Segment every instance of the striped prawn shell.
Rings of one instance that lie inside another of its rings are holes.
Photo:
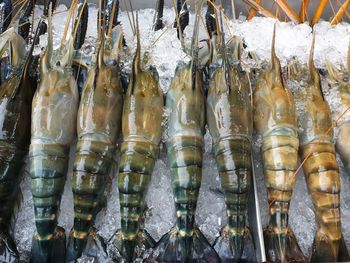
[[[325,235],[331,242],[334,242],[332,250],[334,258],[324,258],[328,261],[338,261],[339,244],[334,244],[342,238],[340,204],[340,180],[338,162],[337,164],[335,146],[333,140],[332,118],[329,106],[323,96],[321,88],[321,82],[319,74],[314,66],[311,53],[310,66],[309,73],[305,66],[298,65],[307,72],[306,76],[295,75],[292,69],[291,73],[292,79],[296,81],[301,85],[299,97],[302,109],[299,114],[299,122],[301,127],[300,136],[300,149],[302,160],[305,161],[303,165],[303,170],[306,176],[307,185],[313,201],[318,229],[316,236],[316,242],[323,240]],[[319,254],[323,251],[315,251]],[[303,80],[307,77],[307,81]]]
[[[49,240],[53,237],[54,231],[57,225],[58,214],[62,192],[63,192],[68,166],[69,154],[70,146],[76,134],[76,120],[78,104],[78,93],[75,80],[72,74],[71,69],[58,66],[56,67],[48,67],[44,56],[41,60],[41,81],[33,99],[32,108],[32,113],[31,142],[29,156],[31,183],[31,187],[33,198],[37,234],[40,240]]]
[[[230,70],[229,79],[226,81],[226,73],[224,67],[218,67],[213,73],[209,86],[207,98],[207,121],[209,129],[213,139],[215,156],[223,190],[225,195],[225,202],[227,207],[228,225],[230,234],[234,236],[244,234],[246,224],[247,204],[252,174],[251,146],[252,134],[252,111],[249,86],[246,75],[242,70],[239,65],[230,65],[229,70]]]
[[[172,176],[172,185],[175,198],[176,220],[176,226],[181,236],[191,236],[194,229],[194,220],[199,190],[201,184],[203,151],[204,143],[203,139],[205,120],[205,97],[203,87],[203,83],[200,72],[197,69],[194,73],[190,63],[185,65],[179,65],[174,76],[171,83],[171,87],[166,96],[166,107],[170,114],[168,124],[168,139],[166,143],[167,148],[168,160]],[[193,80],[193,73],[196,75]]]
[[[23,159],[28,149],[30,141],[30,123],[31,103],[36,87],[36,80],[26,76],[22,83],[20,74],[14,74],[0,86],[0,138],[0,204],[0,230],[10,231],[11,220],[12,214],[19,190],[20,171],[23,165]]]
[[[274,232],[279,233],[287,231],[288,221],[288,212],[293,189],[296,180],[295,173],[297,166],[299,143],[296,120],[296,111],[294,101],[292,95],[281,78],[281,75],[272,71],[262,70],[256,80],[256,87],[253,98],[254,104],[254,125],[257,131],[261,134],[263,139],[262,146],[263,162],[264,166],[265,182],[268,189],[268,199],[272,225],[275,227]],[[279,215],[281,221],[278,220]]]
[[[113,161],[118,137],[120,133],[123,102],[123,96],[118,67],[102,65],[91,69],[85,84],[83,91],[77,118],[77,128],[78,140],[73,171],[72,185],[74,197],[74,207],[75,215],[73,236],[76,238],[85,238],[90,228],[93,224],[95,217],[98,211],[98,205],[106,183],[109,174],[113,165]]]
[[[155,163],[158,155],[162,129],[161,125],[163,113],[163,94],[159,86],[157,73],[150,70],[143,70],[139,68],[137,73],[134,72],[127,91],[124,101],[122,120],[122,129],[123,141],[121,146],[118,185],[120,202],[121,224],[121,234],[123,240],[135,240],[141,230],[140,221],[144,205],[144,197],[147,191]]]

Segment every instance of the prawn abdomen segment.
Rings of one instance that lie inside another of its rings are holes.
[[[268,258],[273,262],[288,261],[307,262],[301,251],[294,234],[289,225],[289,217],[288,213],[293,190],[296,180],[296,173],[298,157],[299,142],[297,132],[295,128],[287,125],[274,127],[263,135],[263,145],[262,149],[263,153],[265,180],[268,191],[268,195],[270,218],[270,223],[264,231],[264,238]]]
[[[154,245],[154,241],[141,227],[141,219],[144,208],[144,197],[147,192],[148,186],[150,182],[154,166],[158,156],[159,146],[147,140],[141,140],[134,137],[128,138],[127,136],[121,146],[118,184],[120,204],[121,222],[121,228],[117,236],[121,241],[118,248],[120,253],[129,260],[133,259],[135,246],[143,244],[148,248]]]
[[[271,224],[276,227],[276,232],[287,231],[289,203],[292,196],[292,191],[296,181],[295,174],[297,167],[299,143],[297,132],[294,128],[285,126],[283,127],[276,127],[263,135],[263,145],[262,149],[263,155],[264,168],[266,183],[268,190],[268,199],[270,206]],[[279,216],[283,219],[277,223]]]
[[[56,144],[48,144],[32,143],[30,147],[29,158],[30,165],[31,187],[33,198],[35,221],[37,231],[33,238],[32,247],[32,262],[42,262],[41,260],[53,262],[60,262],[58,258],[65,258],[65,237],[64,230],[57,225],[61,197],[64,187],[68,166],[69,146]]]
[[[247,208],[247,204],[251,182],[252,169],[251,164],[251,142],[247,136],[233,136],[232,137],[219,140],[215,145],[215,155],[218,169],[221,180],[221,184],[225,195],[225,202],[227,207],[228,223],[229,228],[234,230],[237,235],[244,235]]]
[[[29,155],[31,183],[31,187],[33,196],[34,209],[36,218],[37,234],[40,239],[51,239],[57,225],[58,214],[60,203],[61,195],[63,191],[68,167],[69,147],[56,144],[31,144]]]
[[[113,157],[115,149],[115,146],[107,142],[87,140],[82,139],[78,141],[77,145],[76,154],[73,170],[72,186],[74,195],[75,215],[75,223],[74,230],[76,235],[81,229],[87,236],[87,232],[92,225],[94,219],[98,211],[99,200],[101,196],[113,163]],[[79,230],[78,221],[82,220],[88,225]]]
[[[301,147],[303,155],[303,159],[307,157],[307,159],[303,167],[305,173],[307,178],[308,187],[315,206],[315,211],[317,215],[319,226],[320,224],[320,230],[330,238],[334,240],[339,240],[341,237],[340,212],[340,200],[339,196],[340,190],[340,185],[339,170],[335,154],[335,149],[333,144],[328,142],[319,142],[317,141]]]
[[[171,87],[167,95],[166,102],[166,106],[170,113],[168,123],[168,138],[166,143],[168,160],[172,177],[172,186],[174,194],[176,215],[176,222],[175,226],[171,231],[164,235],[158,243],[155,252],[157,261],[164,262],[218,262],[219,260],[215,251],[210,245],[199,229],[195,227],[195,214],[202,174],[202,165],[204,141],[203,139],[205,120],[205,97],[203,87],[203,81],[199,71],[193,67],[195,63],[178,65],[171,83]]]
[[[339,169],[336,157],[334,144],[329,140],[324,140],[320,139],[301,146],[302,154],[303,159],[307,158],[304,164],[303,169],[306,176],[308,188],[309,188],[315,209],[316,219],[318,224],[318,228],[313,245],[313,250],[312,261],[323,262],[348,260],[349,256],[343,239],[341,227],[340,198],[340,184]]]
[[[19,181],[20,177],[19,175],[22,165],[22,161],[26,152],[17,149],[7,142],[0,140],[0,200],[1,204],[0,211],[0,252],[1,258],[4,258],[10,262],[16,262],[19,258],[18,252],[15,244],[12,238],[11,232],[12,228],[12,219],[15,218],[14,209],[16,203],[20,192]]]
[[[221,235],[215,242],[215,247],[223,261],[228,260],[247,260],[251,262],[256,262],[254,247],[246,224],[247,208],[252,175],[251,144],[250,136],[235,134],[237,135],[220,138],[216,143],[214,147],[216,160],[222,188],[224,192],[228,222],[227,226],[223,229]]]
[[[71,232],[68,245],[68,259],[72,260],[80,257],[83,252],[95,257],[92,253],[96,252],[99,259],[108,258],[103,240],[96,232],[97,232],[93,227],[95,218],[101,207],[101,201],[104,189],[107,182],[110,171],[113,166],[113,157],[116,147],[108,142],[92,140],[82,137],[77,144],[76,155],[73,169],[72,186],[74,206],[74,226]],[[90,250],[86,250],[87,242],[94,246]]]
[[[194,221],[195,213],[201,180],[202,174],[202,163],[204,142],[203,137],[197,136],[174,136],[167,141],[167,150],[170,168],[172,176],[172,185],[175,197],[175,205],[177,221],[177,228],[181,234],[191,236],[194,228]]]
[[[13,212],[13,207],[19,188],[18,182],[20,178],[19,175],[22,165],[23,159],[25,155],[26,151],[19,149],[6,141],[0,140],[0,200],[1,204],[0,211],[0,231],[9,231],[11,227],[11,219]]]
[[[167,148],[168,160],[172,177],[172,186],[174,193],[176,216],[176,225],[172,230],[164,235],[158,243],[155,250],[156,260],[162,262],[198,262],[219,262],[217,254],[203,235],[198,228],[195,227],[195,214],[202,174],[202,162],[204,142],[203,137],[190,132],[186,135],[175,135],[168,139],[166,144]]]

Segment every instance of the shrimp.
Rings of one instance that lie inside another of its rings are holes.
[[[255,128],[263,137],[263,141],[262,150],[265,180],[268,191],[270,222],[264,232],[264,237],[267,257],[269,262],[305,262],[306,260],[301,251],[293,232],[289,226],[289,218],[288,214],[290,202],[295,181],[295,173],[297,166],[299,143],[297,129],[296,109],[293,98],[282,78],[280,62],[275,53],[275,44],[276,24],[274,28],[272,51],[272,64],[271,68],[262,70],[256,80],[256,86],[253,97],[254,105],[254,124]]]
[[[118,183],[121,219],[121,229],[116,233],[117,247],[120,253],[128,262],[132,262],[136,257],[136,248],[143,246],[147,248],[153,247],[155,243],[153,239],[145,230],[141,228],[141,217],[144,206],[144,197],[146,194],[154,166],[158,156],[162,130],[161,125],[164,105],[163,94],[159,86],[158,79],[158,75],[155,68],[143,69],[141,65],[141,51],[139,31],[137,22],[137,48],[132,67],[132,72],[124,101],[122,120],[122,131],[123,141],[121,146]]]
[[[314,34],[309,61],[309,74],[307,82],[301,82],[302,77],[295,73],[290,75],[296,75],[295,79],[302,87],[301,95],[299,99],[303,102],[303,111],[300,113],[299,120],[301,124],[300,143],[300,151],[302,160],[305,160],[303,168],[309,190],[314,204],[316,220],[318,224],[318,229],[314,240],[312,252],[311,262],[337,262],[348,261],[349,257],[341,230],[340,195],[340,184],[339,169],[336,157],[333,139],[332,120],[329,107],[322,94],[320,75],[314,65],[313,57],[315,42],[315,36]],[[306,71],[302,69],[301,72]]]
[[[93,227],[95,217],[99,210],[102,195],[110,172],[113,165],[113,161],[116,148],[117,140],[120,134],[122,107],[123,107],[123,90],[121,84],[118,58],[114,58],[107,55],[111,53],[111,39],[108,38],[106,44],[101,32],[102,39],[97,56],[96,65],[90,69],[83,90],[80,105],[78,112],[77,128],[78,140],[75,160],[73,168],[72,188],[73,192],[75,217],[74,218],[74,225],[69,239],[68,248],[68,260],[75,260],[81,256],[83,252],[90,256],[98,257],[107,261],[108,256],[106,250],[106,246],[102,238],[96,234],[97,231]],[[116,45],[120,46],[118,40]],[[86,244],[90,244],[88,248]]]
[[[197,11],[193,41],[192,61],[186,64],[183,63],[178,65],[169,90],[166,97],[166,107],[170,114],[168,124],[168,137],[166,144],[169,165],[172,177],[172,186],[175,197],[176,223],[173,229],[162,237],[158,243],[153,254],[156,256],[156,261],[161,262],[219,262],[219,258],[215,251],[201,232],[195,225],[195,214],[199,190],[201,183],[204,141],[203,137],[205,130],[205,96],[202,73],[199,69],[198,54],[198,47],[194,47],[194,40],[197,39],[199,15]]]
[[[32,74],[29,67],[33,67],[33,58],[34,42],[26,55],[22,53],[25,49],[25,41],[20,35],[14,32],[12,27],[0,36],[2,39],[6,38],[11,50],[11,59],[13,69],[8,77],[0,86],[0,128],[0,201],[1,205],[0,210],[0,262],[19,262],[19,255],[14,241],[12,237],[11,229],[15,219],[15,209],[20,199],[20,190],[19,186],[20,180],[20,172],[24,164],[23,159],[27,153],[30,141],[30,122],[31,104],[37,85],[37,76]],[[0,55],[4,49],[6,45],[0,48]]]
[[[33,197],[36,231],[32,241],[31,262],[35,263],[52,262],[65,262],[65,230],[57,225],[61,197],[65,183],[68,166],[70,146],[76,135],[76,120],[79,101],[78,89],[72,72],[73,48],[73,36],[66,44],[64,35],[61,47],[53,54],[52,24],[51,11],[49,15],[48,45],[41,57],[40,66],[40,82],[33,99],[32,110],[31,144],[29,154],[29,160],[31,183],[31,189]],[[70,10],[70,15],[76,5],[74,1]]]
[[[219,49],[220,58],[215,58],[212,63],[207,100],[207,121],[210,133],[212,135],[215,155],[226,203],[228,220],[228,225],[222,230],[222,236],[217,239],[214,246],[219,253],[222,262],[239,262],[243,261],[252,262],[256,262],[254,247],[249,231],[246,225],[247,205],[252,177],[252,170],[251,147],[253,126],[252,123],[253,116],[249,82],[246,74],[243,70],[239,61],[239,56],[234,58],[233,51],[224,44]],[[233,47],[240,50],[240,42],[235,39]],[[229,241],[230,246],[223,246],[222,243],[225,236]]]

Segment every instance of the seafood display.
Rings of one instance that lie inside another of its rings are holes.
[[[340,0],[341,9],[327,22],[319,22],[327,1],[320,1],[313,16],[308,15],[308,1],[303,1],[298,15],[286,1],[278,1],[272,6],[267,6],[265,1],[249,0],[243,1],[251,7],[235,21],[235,1],[231,1],[232,12],[227,12],[228,3],[214,0],[173,0],[171,9],[168,1],[141,2],[151,8],[134,12],[135,1],[100,0],[97,7],[86,0],[73,0],[70,9],[56,4],[56,0],[45,0],[40,8],[38,0],[17,1],[0,0],[0,263],[31,262],[35,263],[78,262],[348,262],[350,258],[347,248],[350,239],[348,219],[350,214],[346,206],[350,199],[346,173],[350,174],[350,102],[349,98],[350,48],[338,37],[339,45],[331,44],[333,36],[348,34],[347,13],[350,1]],[[286,48],[286,32],[306,37],[299,46]],[[259,14],[282,20],[281,15],[294,23],[281,24],[271,19],[259,18]],[[274,23],[272,49],[266,36]],[[317,50],[313,28],[317,23],[317,31],[326,30],[327,34],[317,34]],[[310,55],[308,51],[312,31],[314,35]],[[336,59],[319,51],[329,50],[330,56],[339,53]],[[347,68],[344,56],[348,48]]]
[[[34,43],[28,52],[29,53],[25,53],[25,42],[23,38],[14,31],[13,27],[1,34],[0,38],[5,41],[0,45],[0,53],[1,55],[8,46],[12,51],[11,57],[12,65],[12,70],[9,75],[0,86],[0,106],[1,110],[0,115],[0,188],[0,201],[1,205],[0,210],[0,262],[17,262],[19,258],[18,252],[12,236],[13,224],[15,221],[16,213],[21,197],[21,192],[19,187],[20,177],[20,172],[24,163],[24,158],[28,150],[30,139],[30,124],[31,102],[37,87],[37,79],[36,72],[31,71],[30,67],[35,66],[33,62],[33,55]]]
[[[123,90],[121,84],[118,62],[119,62],[118,56],[112,52],[112,39],[107,37],[106,41],[101,33],[102,40],[97,55],[97,60],[94,67],[90,69],[83,89],[77,119],[77,131],[78,139],[75,160],[73,170],[72,185],[75,215],[74,218],[74,224],[68,244],[68,253],[67,258],[70,260],[75,260],[81,256],[87,245],[90,249],[83,254],[91,255],[91,253],[99,254],[99,257],[107,258],[106,247],[102,238],[97,235],[96,231],[93,227],[95,217],[101,206],[102,195],[110,173],[112,168],[117,141],[120,132],[123,101]],[[117,41],[115,45],[120,46],[120,41]]]
[[[345,242],[342,235],[341,225],[340,200],[340,181],[338,164],[336,159],[335,148],[333,140],[333,129],[331,115],[329,107],[323,96],[320,76],[314,65],[313,56],[315,44],[315,37],[314,35],[309,61],[309,72],[305,66],[298,63],[291,67],[291,78],[301,84],[300,92],[296,95],[303,103],[303,109],[300,113],[299,120],[302,129],[300,135],[300,147],[301,159],[304,161],[303,168],[307,183],[315,209],[315,213],[318,227],[312,250],[311,262],[345,262],[349,260],[349,256],[347,251]],[[303,80],[307,77],[306,81]]]
[[[52,27],[52,20],[49,16],[48,44],[40,62],[40,82],[32,102],[32,114],[31,141],[29,155],[29,171],[31,179],[31,187],[33,199],[36,229],[32,243],[31,262],[64,262],[66,242],[64,229],[57,225],[61,197],[65,183],[67,173],[70,147],[76,135],[76,125],[79,97],[76,82],[72,74],[73,44],[74,38],[72,36],[67,43],[64,36],[60,49],[53,51]]]
[[[215,156],[227,207],[228,224],[222,231],[222,237],[217,240],[214,246],[218,252],[222,262],[239,262],[243,260],[246,262],[256,262],[254,247],[248,228],[246,226],[246,220],[249,189],[251,184],[252,172],[251,146],[253,126],[252,125],[252,106],[249,83],[247,77],[240,64],[239,57],[235,57],[234,53],[239,56],[240,42],[233,41],[232,47],[236,50],[232,50],[223,43],[217,52],[220,54],[220,58],[215,58],[212,63],[210,80],[207,98],[207,121],[210,133],[213,139]],[[223,246],[225,238],[229,240],[229,246]]]
[[[144,199],[158,155],[162,129],[161,125],[163,113],[163,94],[159,86],[157,71],[152,67],[144,69],[141,63],[141,47],[137,20],[137,47],[132,66],[132,73],[130,77],[128,88],[125,96],[122,117],[122,132],[123,140],[120,150],[120,158],[118,180],[118,184],[120,207],[121,228],[116,234],[117,247],[122,257],[130,263],[137,258],[136,249],[144,245],[147,249],[153,247],[155,242],[151,236],[143,229],[141,219],[143,211],[145,207]]]
[[[297,167],[299,143],[297,127],[297,121],[294,101],[292,96],[282,77],[280,62],[275,53],[275,45],[276,25],[275,23],[272,45],[272,52],[271,63],[269,67],[261,70],[256,80],[256,85],[254,93],[254,127],[263,136],[262,151],[265,181],[268,192],[268,197],[270,218],[270,222],[264,232],[264,239],[267,259],[271,262],[305,262],[306,260],[301,251],[293,232],[289,226],[288,212],[295,182],[296,171]]]

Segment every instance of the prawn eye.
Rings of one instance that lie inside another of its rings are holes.
[[[345,82],[349,82],[349,76],[348,78],[347,76],[343,78],[344,83]]]

